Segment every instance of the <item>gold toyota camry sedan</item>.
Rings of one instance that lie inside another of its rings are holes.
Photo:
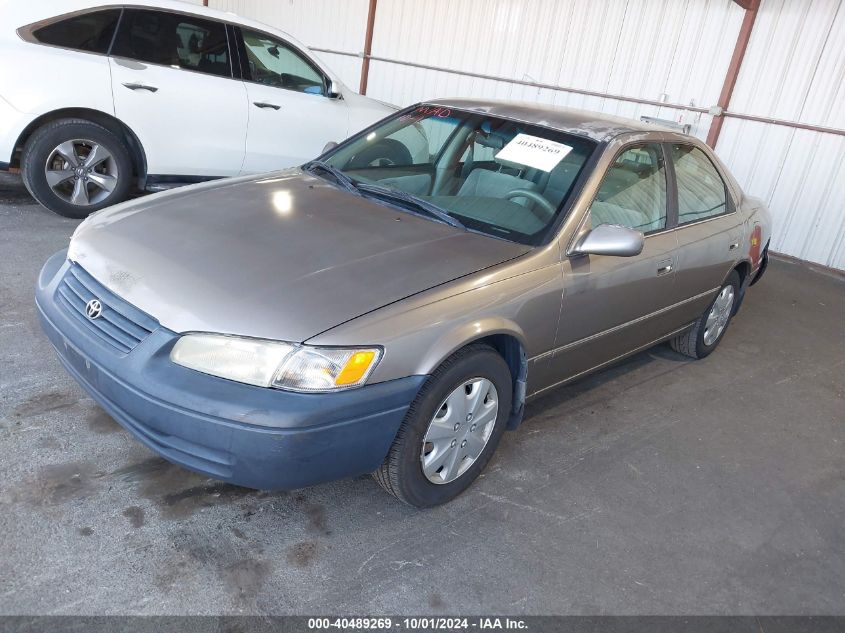
[[[749,288],[765,270],[772,222],[760,200],[748,197],[711,150],[695,138],[632,121],[555,107],[474,100],[437,100],[399,111],[298,168],[261,175],[211,182],[131,201],[97,212],[78,227],[67,250],[54,255],[42,269],[36,297],[44,329],[65,368],[107,412],[148,447],[177,464],[221,480],[260,489],[291,488],[368,473],[400,500],[419,507],[444,503],[466,489],[489,462],[505,430],[519,427],[526,400],[665,340],[688,357],[704,358],[717,347]]]

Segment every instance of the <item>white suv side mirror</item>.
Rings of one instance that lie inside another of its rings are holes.
[[[339,86],[338,82],[332,79],[328,79],[327,83],[327,87],[326,96],[331,99],[337,99],[342,98],[342,93]]]

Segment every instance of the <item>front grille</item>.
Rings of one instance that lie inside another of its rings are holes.
[[[97,281],[81,267],[72,263],[57,289],[56,298],[58,303],[68,314],[100,340],[113,350],[125,354],[133,349],[159,326],[157,321],[117,296]],[[99,300],[102,306],[101,316],[92,320],[86,316],[86,305],[93,299]]]

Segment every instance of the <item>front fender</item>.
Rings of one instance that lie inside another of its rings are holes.
[[[307,344],[336,346],[353,345],[382,345],[385,350],[384,356],[368,382],[388,381],[398,377],[430,374],[455,351],[474,341],[496,334],[507,334],[520,342],[527,359],[538,355],[553,347],[560,311],[562,281],[558,262],[486,285],[471,287],[474,281],[468,280],[459,284],[472,289],[434,298],[430,295],[443,291],[434,290],[379,309],[340,325],[308,340]]]
[[[518,341],[523,350],[526,346],[526,338],[524,333],[517,323],[509,319],[495,316],[455,323],[451,329],[444,330],[441,335],[427,351],[420,358],[418,363],[419,373],[430,374],[448,358],[460,349],[476,341],[495,335],[503,335],[512,337]]]

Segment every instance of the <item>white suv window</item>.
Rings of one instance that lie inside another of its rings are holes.
[[[120,8],[86,13],[57,21],[37,29],[32,34],[32,38],[41,43],[80,51],[106,54],[110,48],[116,26],[121,12]]]
[[[269,86],[313,94],[325,94],[324,76],[303,56],[287,44],[265,34],[247,29],[240,29],[245,44],[249,75],[246,79]]]
[[[230,56],[225,26],[221,23],[186,15],[147,10],[125,9],[111,54],[144,62],[174,67],[224,77],[231,77]]]

